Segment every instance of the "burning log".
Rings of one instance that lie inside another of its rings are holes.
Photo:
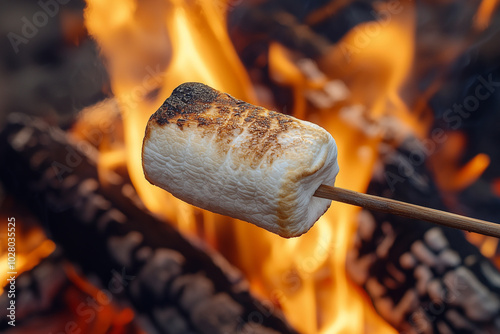
[[[76,270],[67,260],[62,249],[58,248],[49,256],[45,258],[32,269],[21,274],[16,280],[16,292],[15,327],[8,323],[9,318],[3,316],[0,322],[0,330],[4,333],[43,333],[79,332],[84,333],[95,332],[96,327],[100,332],[135,333],[141,332],[132,318],[133,313],[126,304],[111,303],[112,299],[103,299],[102,291],[79,276]],[[0,295],[0,304],[2,308],[10,304],[6,294]]]
[[[46,258],[33,269],[20,275],[16,281],[16,300],[19,301],[16,308],[15,319],[16,326],[22,325],[24,321],[37,314],[49,312],[54,308],[54,303],[60,293],[69,283],[63,269],[62,264],[64,258],[60,251],[55,251],[53,254]],[[0,297],[0,305],[3,311],[8,307],[10,300],[5,292]],[[9,318],[3,316],[0,320],[0,330],[4,331],[11,327],[8,324]]]
[[[12,114],[9,122],[0,137],[0,152],[7,163],[0,166],[0,178],[8,190],[31,208],[45,224],[51,238],[62,246],[68,258],[87,272],[98,276],[102,285],[112,294],[130,301],[142,318],[147,318],[153,332],[184,333],[188,332],[211,333],[241,332],[246,333],[295,333],[278,312],[252,296],[242,275],[217,254],[208,252],[187,239],[176,230],[147,212],[136,196],[131,185],[116,174],[108,172],[106,188],[99,182],[96,165],[97,153],[93,148],[83,142],[76,142],[61,130],[19,114]]]
[[[389,214],[367,211],[362,211],[359,216],[359,225],[354,248],[348,256],[347,269],[354,281],[365,288],[379,313],[390,323],[398,329],[408,333],[479,333],[492,333],[500,330],[498,319],[500,312],[500,274],[491,262],[481,254],[477,248],[469,243],[462,232],[445,227],[437,227],[423,221],[411,222]],[[407,156],[419,148],[411,141],[407,141],[400,149],[386,155],[384,168],[379,168],[367,192],[378,195],[382,194],[432,207],[444,207],[437,194],[439,194],[427,170],[423,167],[418,168],[408,162]],[[405,176],[400,175],[404,167]]]

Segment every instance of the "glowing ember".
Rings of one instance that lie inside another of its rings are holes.
[[[0,295],[3,291],[3,287],[8,283],[7,278],[9,277],[8,273],[13,271],[17,273],[16,278],[22,273],[30,270],[38,264],[43,259],[50,255],[55,249],[55,244],[50,240],[48,240],[40,228],[34,228],[25,232],[19,229],[16,232],[16,245],[15,270],[8,269],[7,235],[2,236],[0,246],[2,244],[0,260],[2,271],[0,271],[0,279],[2,283],[0,287]],[[18,220],[17,225],[22,226]],[[2,220],[7,222],[7,217]]]
[[[447,140],[444,144],[439,154],[433,155],[430,160],[433,171],[436,177],[436,181],[441,189],[447,191],[457,191],[462,190],[469,186],[480,177],[489,165],[490,161],[489,156],[480,153],[463,166],[459,163],[466,145],[466,141],[464,137],[461,133],[456,132],[447,134]]]

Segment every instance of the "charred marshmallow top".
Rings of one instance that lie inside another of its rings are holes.
[[[284,237],[295,237],[307,232],[311,227],[328,208],[332,201],[312,196],[321,184],[333,186],[339,169],[337,162],[337,149],[333,137],[324,129],[312,123],[247,103],[200,83],[184,83],[176,88],[171,95],[151,117],[148,123],[143,144],[142,159],[145,176],[151,183],[164,189],[180,199],[201,208],[249,222]]]

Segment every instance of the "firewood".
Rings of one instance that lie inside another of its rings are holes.
[[[187,82],[178,86],[151,117],[146,128],[142,149],[142,165],[146,179],[153,184],[169,192],[176,197],[200,208],[249,222],[286,238],[299,236],[307,232],[329,207],[332,200],[414,219],[420,219],[446,226],[500,238],[500,225],[439,210],[334,187],[339,168],[337,161],[337,146],[331,134],[318,125],[241,101],[201,83]]]
[[[497,268],[472,245],[466,239],[463,232],[451,228],[434,226],[424,221],[409,222],[404,219],[393,215],[365,210],[359,214],[359,225],[354,248],[350,253],[347,260],[347,269],[354,281],[365,288],[381,316],[398,329],[407,333],[491,333],[500,331],[500,325],[497,320],[500,314],[500,274]],[[386,155],[385,164],[373,178],[368,190],[372,194],[391,195],[399,199],[408,200],[436,207],[444,207],[438,195],[439,193],[428,171],[422,165],[417,167],[408,163],[406,157],[417,149],[409,139],[400,149]],[[408,176],[402,176],[400,172],[403,165]]]
[[[241,273],[225,261],[221,256],[190,241],[171,226],[149,213],[130,192],[132,186],[117,174],[111,175],[106,190],[99,181],[96,163],[98,154],[90,145],[73,140],[64,132],[41,121],[19,114],[11,114],[7,126],[0,135],[0,152],[5,161],[0,168],[0,178],[7,190],[34,211],[46,227],[48,235],[64,249],[66,256],[86,273],[96,275],[104,286],[117,295],[128,299],[135,308],[139,316],[148,318],[157,333],[227,333],[240,331],[244,333],[296,333],[277,310],[272,310],[250,294],[248,286]]]
[[[16,304],[15,323],[17,328],[22,327],[25,323],[38,314],[51,313],[57,306],[55,305],[60,298],[61,292],[65,290],[70,283],[65,275],[63,265],[64,257],[59,249],[47,257],[31,270],[22,274],[16,278]],[[0,297],[0,306],[4,311],[9,305],[11,298],[9,298],[6,290]],[[0,319],[0,331],[5,331],[12,326],[7,323],[11,320],[3,315]]]

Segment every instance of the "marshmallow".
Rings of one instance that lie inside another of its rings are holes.
[[[296,237],[308,231],[330,206],[332,201],[312,196],[321,184],[333,186],[339,169],[337,161],[337,148],[333,137],[324,129],[312,123],[247,103],[200,83],[184,83],[176,88],[171,95],[151,117],[146,128],[142,151],[142,162],[146,179],[153,184],[164,189],[183,201],[207,210],[249,222],[284,237]]]

